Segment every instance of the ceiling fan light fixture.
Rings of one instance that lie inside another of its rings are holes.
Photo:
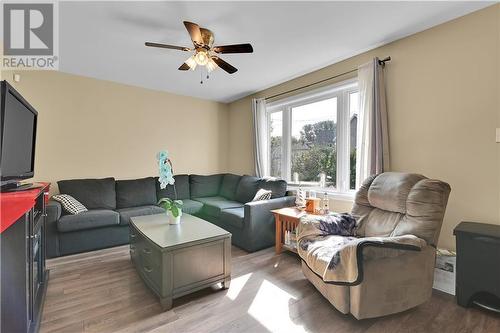
[[[185,61],[185,62],[190,68],[190,69],[194,71],[196,69],[197,65],[197,63],[195,59],[195,56],[194,55],[192,56]]]
[[[184,25],[189,33],[194,48],[153,42],[145,42],[145,46],[150,47],[178,50],[186,52],[194,52],[191,57],[179,66],[178,70],[183,71],[194,70],[199,66],[206,66],[207,72],[211,72],[218,68],[220,68],[229,74],[235,74],[238,69],[234,67],[219,57],[218,54],[222,54],[253,53],[253,48],[251,44],[247,43],[242,44],[222,45],[214,46],[214,33],[208,29],[200,27],[198,24],[192,22],[184,21]]]
[[[207,70],[209,73],[216,69],[219,66],[213,61],[214,60],[210,58],[206,65]]]
[[[198,50],[195,55],[195,60],[197,64],[203,66],[208,64],[210,58],[209,57],[206,50]]]

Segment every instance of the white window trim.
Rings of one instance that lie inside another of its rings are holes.
[[[345,89],[354,88],[357,90],[358,82],[357,78],[353,78],[336,83],[335,84],[320,88],[296,95],[278,100],[267,104],[266,108],[268,112],[278,111],[278,109],[284,106],[296,107],[304,104],[308,104],[328,98],[334,93]]]
[[[300,94],[275,101],[267,104],[267,123],[270,124],[270,114],[276,112],[282,112],[282,150],[281,177],[289,182],[289,187],[291,190],[298,188],[298,184],[291,183],[291,120],[291,112],[292,108],[320,101],[331,98],[337,98],[337,105],[342,107],[337,108],[337,128],[337,176],[335,188],[321,188],[317,186],[301,186],[316,193],[327,193],[329,197],[340,200],[346,200],[350,201],[354,198],[355,190],[350,189],[348,180],[342,178],[342,175],[349,174],[349,142],[343,142],[350,137],[344,133],[349,132],[350,117],[349,112],[349,94],[358,91],[358,84],[357,77],[339,82],[335,84],[320,88]],[[270,139],[271,134],[268,129],[268,143]],[[271,168],[270,162],[269,169]]]
[[[351,202],[355,199],[356,190],[350,190],[346,192],[342,192],[328,188],[312,187],[300,187],[308,192],[314,192],[317,197],[326,193],[328,198],[336,200],[347,201]],[[289,184],[287,188],[290,191],[295,191],[299,189],[299,186],[295,184]]]

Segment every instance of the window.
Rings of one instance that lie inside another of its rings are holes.
[[[267,107],[269,126],[269,174],[274,177],[286,179],[290,184],[316,188],[330,192],[347,193],[355,189],[356,177],[356,164],[357,132],[359,108],[359,94],[356,81],[352,80],[332,86],[271,103]]]

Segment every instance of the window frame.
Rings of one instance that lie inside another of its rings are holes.
[[[350,199],[354,196],[355,190],[350,189],[349,177],[350,167],[350,154],[349,150],[350,130],[350,94],[359,91],[357,78],[353,78],[330,85],[268,103],[266,109],[266,119],[268,127],[267,134],[267,138],[269,154],[269,160],[267,173],[270,174],[271,168],[271,136],[270,125],[272,113],[282,112],[282,141],[281,178],[287,180],[291,189],[296,188],[300,185],[292,182],[291,167],[291,150],[292,110],[293,108],[333,98],[337,98],[337,163],[336,186],[333,188],[322,188],[318,186],[302,186],[312,191],[326,193],[337,196],[341,198]]]

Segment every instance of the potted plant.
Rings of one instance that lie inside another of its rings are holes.
[[[182,214],[182,208],[183,202],[180,200],[173,200],[169,198],[163,198],[159,200],[158,205],[166,210],[169,224],[179,224]]]
[[[175,187],[175,180],[173,177],[173,168],[172,163],[168,156],[168,151],[160,151],[157,155],[158,166],[159,170],[159,181],[161,189],[165,189],[168,185],[172,185],[174,190],[174,197],[177,197],[177,193]],[[162,198],[158,201],[158,205],[166,210],[168,218],[169,224],[176,224],[180,223],[180,219],[182,215],[182,208],[183,202],[180,200],[176,200],[168,198]]]

